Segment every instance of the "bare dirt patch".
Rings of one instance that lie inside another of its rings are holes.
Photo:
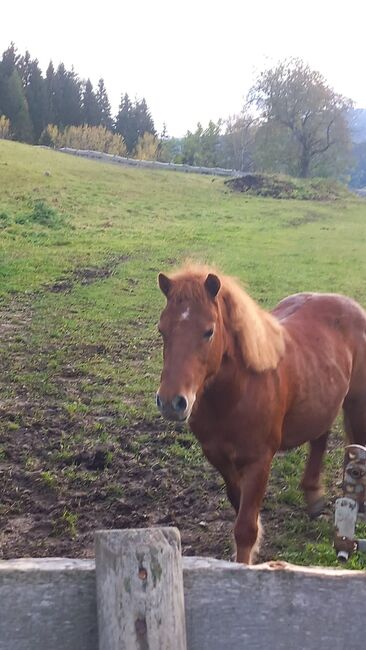
[[[130,259],[128,255],[121,255],[111,259],[105,266],[93,266],[82,268],[77,268],[69,274],[63,277],[58,278],[56,281],[47,287],[49,291],[57,293],[71,291],[75,284],[88,285],[100,280],[106,279],[112,275],[118,266],[129,259]]]
[[[288,176],[274,174],[248,173],[241,176],[224,181],[225,185],[234,191],[262,197],[270,197],[276,199],[293,199],[304,200],[327,201],[337,200],[350,194],[346,188],[334,181],[327,179],[312,178],[306,179],[300,179]]]
[[[221,557],[228,556],[232,511],[223,501],[224,494],[220,479],[208,466],[190,473],[189,481],[181,461],[167,462],[168,453],[164,453],[176,441],[174,433],[161,433],[161,423],[140,423],[133,427],[122,428],[113,425],[113,416],[109,425],[109,433],[113,429],[113,443],[105,444],[96,441],[94,446],[84,447],[82,443],[75,445],[67,456],[59,452],[66,435],[70,440],[80,427],[56,407],[47,412],[38,404],[36,409],[31,406],[8,410],[1,417],[21,420],[20,426],[8,436],[5,457],[0,466],[0,479],[2,484],[0,545],[2,557],[62,555],[77,557],[93,556],[93,532],[99,528],[123,528],[160,525],[175,525],[181,529],[183,552],[187,554],[206,554]],[[136,440],[141,435],[149,437],[147,442],[137,447]]]

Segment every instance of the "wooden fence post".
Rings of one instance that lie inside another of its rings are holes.
[[[99,650],[186,650],[186,637],[180,535],[176,528],[151,528],[143,529],[99,531],[96,534],[96,574],[99,641]]]

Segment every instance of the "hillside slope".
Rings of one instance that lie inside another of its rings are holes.
[[[175,524],[181,528],[184,552],[230,557],[232,516],[221,480],[203,459],[199,448],[187,429],[176,430],[156,415],[154,400],[161,364],[161,347],[155,327],[164,301],[155,284],[158,270],[168,271],[187,256],[213,263],[246,282],[252,295],[268,308],[284,295],[306,289],[345,292],[366,304],[364,221],[365,203],[355,198],[323,203],[264,199],[228,192],[222,180],[166,172],[119,168],[0,140],[0,364],[0,432],[1,512],[0,546],[3,557],[56,555],[87,556],[93,553],[93,529],[100,527]],[[329,541],[332,522],[331,508],[322,520],[309,523],[297,488],[305,451],[299,450],[276,460],[263,513],[266,531],[261,559],[275,556],[299,562],[332,563],[333,554]],[[342,456],[338,426],[328,460],[329,495],[336,496]]]

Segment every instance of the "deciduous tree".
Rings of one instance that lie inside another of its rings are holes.
[[[219,165],[220,153],[220,140],[221,120],[216,124],[211,120],[205,130],[200,122],[198,124],[195,132],[188,131],[183,141],[182,150],[182,162],[186,164],[193,165],[213,167]]]
[[[290,59],[282,62],[275,67],[261,73],[249,93],[249,100],[259,110],[261,118],[267,129],[267,136],[273,124],[276,130],[282,129],[283,133],[289,134],[296,150],[298,176],[305,177],[311,175],[313,169],[330,149],[334,150],[338,147],[344,147],[348,130],[345,114],[350,105],[350,101],[330,88],[321,74],[311,69],[301,59]]]
[[[254,151],[255,135],[257,130],[256,121],[253,115],[244,108],[241,114],[229,117],[226,123],[226,130],[221,142],[221,156],[224,166],[234,169],[247,172],[253,170],[254,162]]]
[[[145,132],[141,137],[140,135],[135,149],[135,158],[141,160],[156,160],[158,157],[160,144],[157,137],[151,133]]]
[[[0,115],[0,139],[10,139],[11,135],[11,127],[10,120],[3,115]]]

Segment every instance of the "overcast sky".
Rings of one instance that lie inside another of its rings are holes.
[[[56,3],[43,0],[20,0],[2,5],[0,15],[0,52],[13,40],[22,54],[27,48],[33,57],[38,59],[44,72],[51,58],[55,66],[62,60],[68,68],[73,65],[82,78],[90,77],[95,86],[100,76],[104,78],[114,113],[117,109],[122,91],[133,97],[145,96],[158,130],[166,122],[169,135],[181,136],[199,121],[206,125],[210,119],[216,121],[240,110],[245,95],[258,71],[284,57],[299,56],[323,74],[336,91],[352,98],[358,107],[366,107],[366,0],[332,1],[326,0],[228,0],[221,2],[202,0],[105,0],[94,5],[83,0],[60,0]]]

